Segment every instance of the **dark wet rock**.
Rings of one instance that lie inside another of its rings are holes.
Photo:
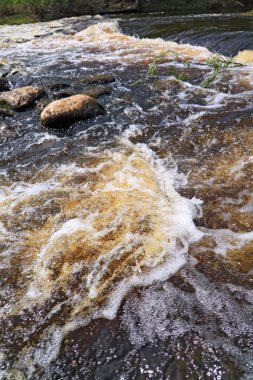
[[[0,77],[5,78],[3,77],[7,77],[10,74],[11,70],[11,66],[7,64],[0,64]]]
[[[50,96],[53,100],[61,99],[73,96],[74,95],[76,94],[70,89],[66,88],[67,89],[64,89],[60,91],[51,93]]]
[[[26,86],[28,87],[23,87],[15,89],[11,91],[1,93],[0,96],[0,107],[3,109],[8,110],[12,109],[19,110],[26,108],[32,105],[35,101],[37,99],[41,96],[43,92],[40,88],[31,86]]]
[[[116,81],[116,77],[114,75],[110,74],[98,74],[100,75],[96,75],[88,76],[81,80],[82,85],[83,84],[88,84],[86,85],[93,84],[103,84],[112,83]]]
[[[36,105],[40,112],[41,111],[47,106],[47,105],[51,103],[51,100],[47,99],[49,98],[45,98],[43,99],[39,99],[36,103]]]
[[[7,91],[9,91],[11,88],[9,81],[5,78],[0,78],[0,92]]]
[[[106,113],[105,109],[95,100],[93,98],[83,94],[79,94],[67,98],[55,101],[51,103],[42,111],[41,116],[41,123],[46,126],[52,127],[56,127],[69,126],[74,122],[80,120],[85,120]]]
[[[104,95],[109,95],[111,94],[113,90],[112,87],[108,86],[98,86],[94,87],[90,87],[85,89],[83,93],[93,98],[98,98]]]
[[[33,85],[33,78],[28,75],[27,75],[24,73],[13,71],[8,75],[8,78],[13,87],[13,88],[17,88],[31,86]]]
[[[169,91],[167,90],[173,91],[177,91],[182,90],[185,86],[185,85],[182,81],[177,79],[173,77],[170,77],[168,78],[154,81],[153,86],[153,88],[159,91]]]
[[[70,87],[70,85],[65,83],[52,83],[46,86],[46,88],[50,91],[62,91],[62,90]]]
[[[70,85],[66,83],[60,82],[54,82],[56,83],[51,83],[45,86],[45,91],[47,95],[51,101],[60,99],[72,96],[76,94],[73,90],[70,89]]]
[[[3,109],[2,110],[0,106],[0,117],[6,118],[7,117],[12,117],[15,115],[9,110]]]

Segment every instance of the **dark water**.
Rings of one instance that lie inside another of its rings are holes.
[[[249,16],[242,16],[235,14],[227,14],[225,15],[204,15],[182,16],[161,16],[155,15],[151,18],[136,18],[130,21],[122,21],[120,24],[125,32],[136,35],[142,38],[162,38],[166,40],[172,40],[181,43],[189,43],[195,45],[205,46],[212,51],[229,56],[235,56],[240,50],[253,49],[253,19]]]
[[[178,379],[253,379],[253,175],[253,146],[252,113],[253,77],[252,66],[237,66],[222,70],[208,88],[203,85],[203,79],[213,72],[207,64],[208,51],[190,46],[183,47],[160,40],[131,38],[121,34],[114,21],[82,18],[40,25],[0,28],[2,59],[19,72],[8,77],[14,88],[33,83],[47,90],[47,100],[54,100],[59,94],[48,91],[49,85],[61,83],[76,94],[86,90],[81,80],[90,74],[109,73],[116,76],[112,94],[99,99],[108,113],[91,120],[75,122],[70,128],[45,129],[39,122],[41,100],[33,107],[1,120],[0,165],[1,194],[0,318],[0,379],[171,380]],[[160,38],[204,46],[233,56],[240,50],[251,48],[251,17],[226,16],[160,17],[119,19],[123,33],[148,38]],[[160,52],[169,52],[158,66],[158,75],[146,79],[147,67]],[[79,35],[74,34],[90,26],[94,28]],[[185,75],[181,81],[177,74]]]

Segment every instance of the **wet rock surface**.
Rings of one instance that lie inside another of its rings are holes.
[[[85,88],[83,92],[84,94],[89,96],[93,98],[98,98],[105,95],[109,95],[113,92],[113,88],[109,86],[95,86],[93,87],[89,87]]]
[[[41,88],[30,86],[26,86],[28,87],[23,87],[19,88],[6,92],[4,92],[0,93],[0,106],[4,107],[4,106],[17,110],[21,110],[30,106],[41,96],[43,92]]]
[[[8,80],[4,78],[0,78],[0,93],[5,91],[9,91],[11,88]]]
[[[95,75],[91,75],[86,77],[81,80],[81,84],[82,83],[86,85],[97,84],[106,84],[111,83],[116,81],[116,77],[114,75],[110,74],[99,74]]]
[[[67,126],[76,121],[81,120],[85,120],[98,115],[104,115],[106,112],[104,108],[90,96],[79,94],[70,97],[55,101],[51,103],[43,109],[40,118],[43,125],[52,127],[56,127]]]

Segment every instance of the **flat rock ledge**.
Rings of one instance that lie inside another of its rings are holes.
[[[59,128],[71,125],[73,123],[76,121],[89,119],[98,115],[102,115],[106,114],[106,112],[102,105],[99,104],[96,100],[91,97],[87,95],[82,94],[78,94],[63,99],[57,100],[52,102],[44,108],[42,112],[40,117],[42,125],[50,127]]]
[[[19,88],[9,91],[7,91],[0,93],[0,106],[3,107],[10,109],[20,110],[24,108],[28,107],[34,103],[34,101],[40,97],[43,91],[40,88],[32,86],[26,86],[28,87],[23,87]]]

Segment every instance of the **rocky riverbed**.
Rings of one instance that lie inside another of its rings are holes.
[[[247,42],[233,54],[234,59],[212,52],[205,47],[179,43],[159,38],[142,38],[123,33],[120,27],[129,28],[128,21],[81,17],[31,25],[1,27],[0,108],[1,147],[0,166],[0,272],[0,378],[5,379],[164,379],[250,379],[253,373],[252,266],[253,219],[252,214],[252,93],[253,89],[252,52]],[[165,20],[158,17],[146,20],[147,25],[159,24]],[[137,20],[129,20],[132,27]]]

